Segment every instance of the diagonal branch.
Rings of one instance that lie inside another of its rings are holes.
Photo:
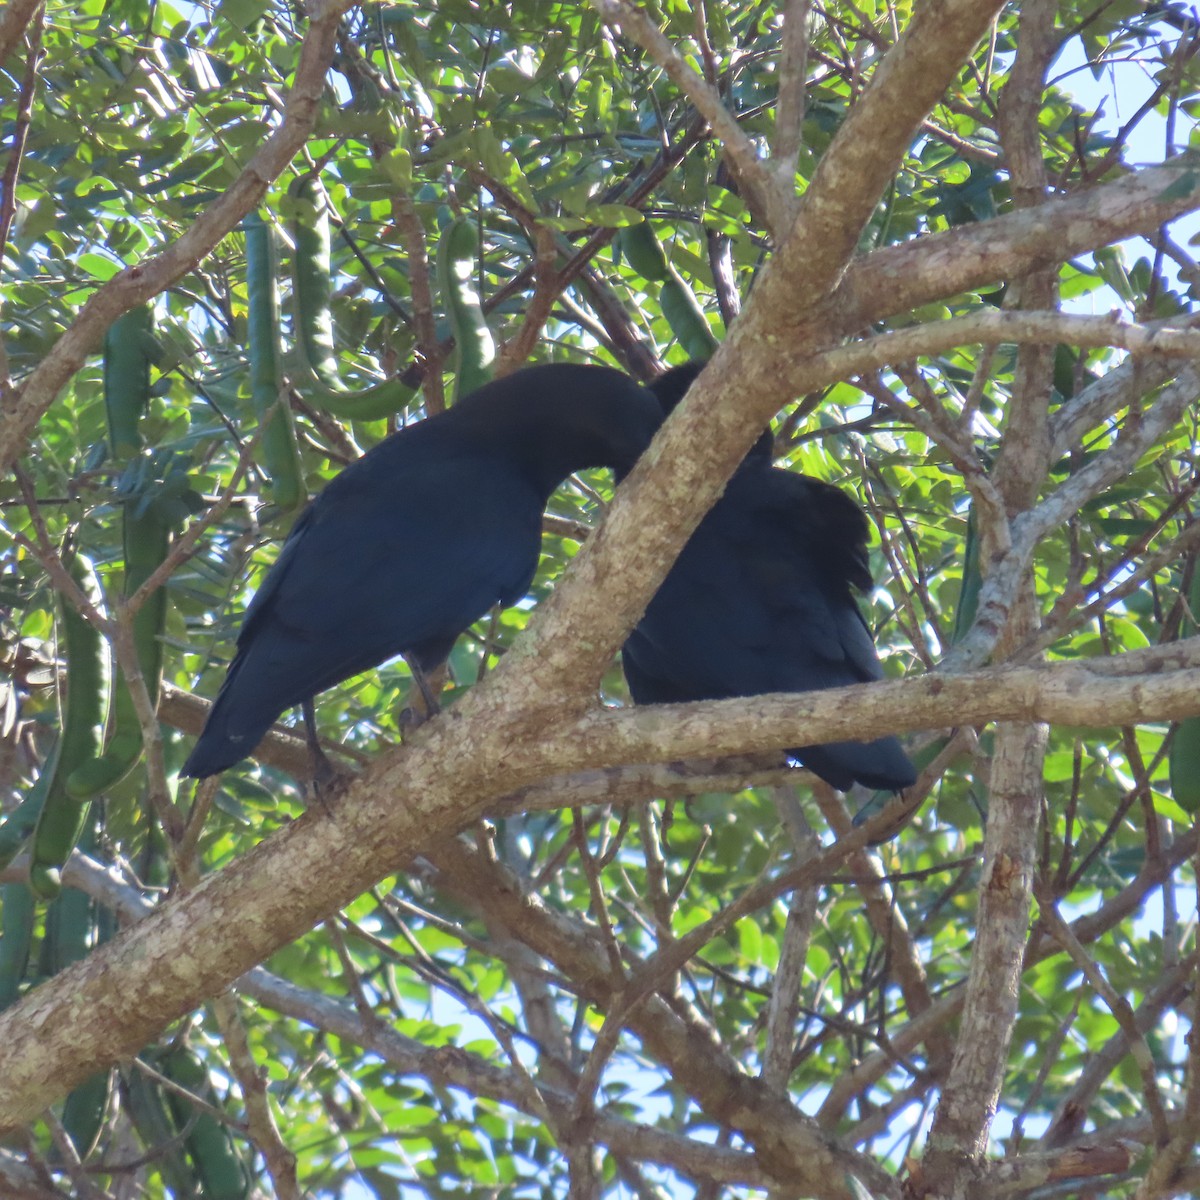
[[[244,215],[260,202],[271,182],[286,168],[313,129],[341,17],[358,0],[314,0],[312,18],[300,50],[299,61],[281,122],[252,157],[233,184],[182,235],[159,252],[113,277],[92,295],[75,320],[28,378],[0,417],[0,472],[8,471],[23,454],[37,424],[60,391],[100,343],[111,322],[136,305],[162,292],[204,258]]]
[[[779,186],[759,157],[755,146],[723,103],[717,90],[687,63],[653,21],[629,0],[592,0],[592,4],[605,20],[643,48],[690,100],[707,122],[720,141],[728,164],[745,192],[750,203],[767,226],[780,238],[788,225],[790,189],[786,192]]]
[[[4,63],[24,33],[42,0],[9,0],[0,14],[0,64]]]
[[[1038,266],[1061,263],[1075,255],[1139,234],[1150,234],[1169,221],[1200,208],[1200,161],[1190,152],[1121,179],[986,221],[883,248],[851,265],[831,302],[838,308],[842,326],[850,331],[868,323],[1019,274]]]
[[[495,798],[564,770],[721,752],[737,744],[758,750],[843,738],[869,727],[880,733],[1004,719],[1111,725],[1200,714],[1200,637],[1091,663],[999,668],[955,677],[927,676],[827,692],[613,712],[599,711],[549,724],[543,712],[486,703],[464,704],[419,729],[408,746],[380,758],[328,814],[317,806],[228,867],[162,907],[155,915],[48,981],[0,1016],[0,1045],[5,1045],[5,1076],[0,1094],[0,1130],[22,1124],[93,1071],[124,1054],[134,1053],[172,1021],[334,912],[410,857],[481,816]],[[474,691],[480,701],[506,693],[486,683]]]
[[[819,163],[784,247],[791,251],[789,269],[771,273],[776,302],[782,299],[776,287],[788,295],[788,306],[804,308],[824,298],[840,278],[855,251],[861,233],[922,124],[1004,5],[1002,0],[930,0],[915,7],[911,20],[891,50],[885,55]]]

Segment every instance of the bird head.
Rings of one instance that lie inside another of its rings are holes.
[[[455,408],[474,423],[478,436],[515,463],[547,498],[568,475],[585,468],[608,467],[621,477],[633,467],[661,424],[663,413],[653,394],[623,373],[608,367],[563,363],[530,367],[493,382],[459,401]]]

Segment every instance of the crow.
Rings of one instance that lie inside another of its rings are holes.
[[[699,525],[623,647],[622,663],[630,694],[636,704],[673,703],[835,687],[880,679],[883,673],[871,635],[851,591],[873,586],[867,558],[868,522],[857,504],[837,486],[772,465],[773,438],[767,429],[744,459],[721,497]],[[845,791],[856,781],[879,790],[901,790],[915,783],[915,770],[895,737],[884,737],[867,742],[847,741],[792,749],[788,754],[835,788]],[[666,413],[674,409],[705,364],[694,362],[670,370],[650,385]]]
[[[551,493],[569,474],[587,467],[610,467],[622,475],[630,470],[661,424],[662,410],[654,395],[617,370],[592,365],[552,364],[527,368],[477,389],[448,410],[397,431],[339,473],[303,512],[246,610],[232,663],[182,774],[200,778],[216,774],[248,756],[283,711],[300,704],[310,719],[312,696],[403,653],[418,679],[444,661],[459,635],[496,604],[509,605],[525,596],[538,564],[543,510]]]

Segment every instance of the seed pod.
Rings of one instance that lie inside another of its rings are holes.
[[[480,296],[475,284],[475,270],[478,252],[478,239],[475,226],[466,216],[455,220],[442,231],[437,253],[437,269],[440,292],[455,339],[455,400],[472,392],[492,380],[491,365],[495,357],[495,345],[484,316]]]
[[[1180,721],[1175,731],[1169,754],[1169,777],[1173,796],[1176,802],[1189,813],[1200,812],[1200,717],[1191,717]],[[1195,635],[1200,614],[1200,562],[1193,561],[1187,608],[1181,623],[1180,637],[1189,637]]]
[[[57,620],[58,656],[65,659],[65,670],[60,677],[58,696],[61,735],[45,798],[34,829],[31,850],[30,885],[42,899],[59,895],[61,870],[83,831],[91,801],[73,796],[65,783],[73,771],[94,759],[101,751],[108,691],[108,648],[98,630],[63,596],[59,597]],[[68,566],[72,577],[97,608],[103,601],[91,562],[80,554],[74,554]]]
[[[336,356],[331,308],[332,290],[331,241],[327,199],[317,180],[310,175],[296,179],[289,188],[287,210],[293,243],[293,305],[298,355],[304,372],[303,393],[307,401],[338,417],[350,420],[374,420],[388,417],[406,407],[417,391],[397,377],[354,392],[345,388],[340,379]]]
[[[286,400],[281,367],[279,305],[277,279],[277,256],[273,228],[256,213],[250,213],[242,220],[246,246],[249,352],[252,403],[262,428],[260,446],[263,463],[270,482],[272,500],[282,511],[289,512],[300,507],[307,499],[291,412]]]

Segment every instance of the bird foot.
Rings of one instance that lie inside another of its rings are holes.
[[[310,784],[312,795],[321,806],[327,815],[331,815],[333,805],[350,784],[355,777],[354,773],[337,769],[319,747],[310,746],[312,765]]]
[[[410,689],[407,706],[400,711],[397,720],[402,736],[412,732],[441,711],[438,694],[445,676],[445,665],[443,664],[428,674],[413,662],[409,663],[416,689],[416,695]]]
[[[432,714],[414,706],[408,706],[401,710],[397,718],[397,723],[401,733],[402,739],[414,732],[430,719]]]

